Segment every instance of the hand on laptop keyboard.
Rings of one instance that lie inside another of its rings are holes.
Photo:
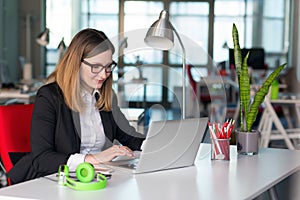
[[[133,155],[135,155],[133,157],[129,156],[124,155],[126,156],[118,156],[111,160],[114,162],[117,161],[131,160],[134,159],[139,158],[141,151],[133,151]]]

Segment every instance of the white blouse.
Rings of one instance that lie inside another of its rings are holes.
[[[67,162],[70,171],[75,171],[77,166],[84,161],[84,159],[87,154],[91,154],[100,152],[104,146],[105,142],[105,137],[104,130],[99,111],[95,106],[96,101],[95,97],[95,93],[99,93],[98,90],[94,90],[92,94],[90,94],[84,90],[81,94],[84,101],[86,105],[84,112],[80,113],[81,140],[80,153],[72,154],[69,158]]]

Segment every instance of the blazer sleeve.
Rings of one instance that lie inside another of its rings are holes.
[[[118,105],[117,97],[114,92],[112,106],[112,110],[113,118],[117,128],[116,127],[116,132],[115,139],[117,139],[122,145],[126,145],[127,146],[133,150],[141,150],[140,148],[146,136],[136,131],[136,129],[132,126],[130,124],[120,109]]]
[[[80,149],[79,137],[75,133],[71,112],[64,103],[62,95],[60,96],[58,85],[55,87],[48,87],[48,86],[40,88],[37,94],[32,118],[31,131],[31,144],[33,160],[32,164],[36,171],[46,174],[48,174],[56,172],[60,164],[66,164],[69,157],[72,153],[77,153]]]
[[[72,153],[80,152],[80,140],[78,135],[75,130],[70,109],[68,109],[61,96],[57,84],[52,83],[41,87],[37,94],[32,117],[31,128],[31,152],[20,159],[8,173],[8,177],[10,177],[12,183],[17,183],[57,172],[58,168],[60,164],[66,164],[69,157]]]

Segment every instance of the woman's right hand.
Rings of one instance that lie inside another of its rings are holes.
[[[94,165],[95,165],[111,161],[111,160],[117,156],[125,156],[134,157],[132,150],[130,149],[126,146],[113,145],[113,146],[107,149],[96,154],[87,154],[85,157],[85,162],[88,162]]]

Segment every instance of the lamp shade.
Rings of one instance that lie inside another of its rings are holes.
[[[49,30],[47,27],[43,32],[38,35],[36,39],[36,42],[42,46],[44,46],[48,45],[49,41]]]
[[[57,48],[59,50],[65,50],[66,48],[65,42],[64,41],[64,37],[63,37],[59,44]]]
[[[164,50],[168,50],[174,47],[174,42],[173,27],[169,20],[169,15],[167,11],[163,9],[160,14],[159,19],[152,24],[148,31],[144,40],[146,44],[154,48]]]
[[[63,55],[66,48],[66,46],[64,42],[64,38],[63,37],[59,44],[57,48],[58,49],[58,53],[59,61],[61,59]]]

